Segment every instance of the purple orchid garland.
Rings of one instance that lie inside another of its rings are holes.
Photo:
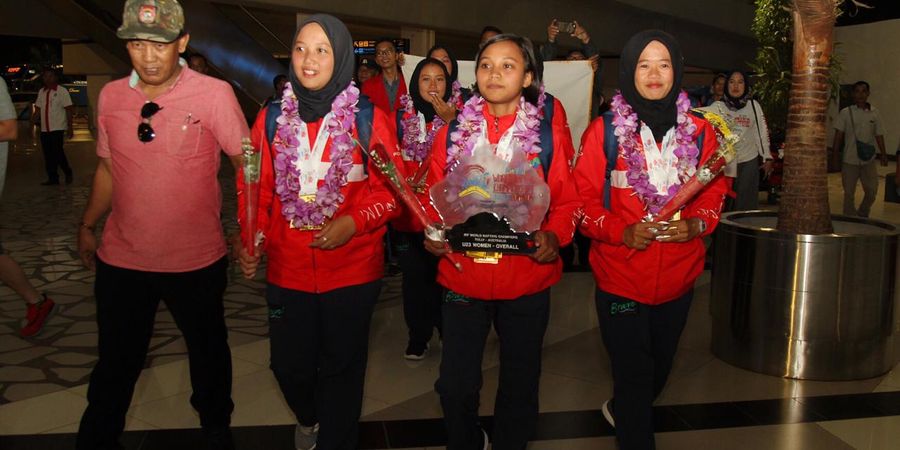
[[[274,142],[276,153],[274,163],[276,183],[276,191],[282,203],[282,215],[295,226],[321,226],[327,218],[332,217],[345,199],[340,191],[342,186],[347,185],[347,178],[353,164],[353,152],[354,144],[352,133],[360,90],[352,83],[333,100],[331,110],[332,116],[323,124],[326,132],[331,134],[330,160],[331,164],[324,178],[324,182],[317,190],[314,202],[307,202],[300,198],[300,171],[298,167],[300,139],[299,132],[302,122],[298,112],[298,102],[290,83],[286,84],[281,105],[282,114],[277,120],[277,130]]]
[[[462,102],[462,91],[461,84],[458,80],[452,82],[451,87],[451,95],[449,103],[457,108]]]
[[[421,131],[419,127],[418,113],[414,106],[411,96],[404,94],[400,99],[405,108],[404,116],[402,120],[403,130],[403,139],[401,145],[404,156],[409,160],[420,162],[424,161],[430,151],[434,138],[439,130],[444,126],[445,122],[439,115],[435,114],[432,123],[432,128],[426,135],[424,141],[420,142],[420,135]]]
[[[457,130],[450,134],[452,144],[448,150],[447,159],[447,172],[451,171],[463,155],[471,155],[478,137],[482,133],[481,126],[484,121],[483,111],[485,100],[481,95],[474,95],[465,104],[458,116],[458,123]],[[525,99],[524,95],[520,97],[516,119],[513,125],[513,141],[519,143],[529,158],[541,152],[539,131],[540,121],[543,116],[543,108],[546,97],[543,86],[541,86],[537,107]]]
[[[674,152],[677,159],[678,183],[668,187],[666,195],[660,195],[658,188],[651,183],[646,166],[647,165],[639,130],[640,121],[637,115],[621,94],[617,93],[613,98],[611,104],[614,114],[615,135],[618,139],[620,155],[624,158],[627,166],[626,176],[628,183],[644,204],[646,209],[650,214],[655,215],[659,212],[690,178],[695,173],[700,151],[694,143],[695,124],[688,116],[690,101],[688,96],[683,90],[679,95],[676,102],[677,111],[676,138],[677,147]]]

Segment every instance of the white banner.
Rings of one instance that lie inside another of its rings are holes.
[[[545,90],[560,100],[566,112],[575,149],[579,148],[581,136],[586,129],[590,121],[590,111],[594,76],[588,61],[551,61],[544,63],[544,78]],[[458,61],[460,83],[465,87],[475,86],[475,61],[463,61]],[[413,70],[423,57],[411,55],[405,55],[405,62],[403,73],[408,86]]]

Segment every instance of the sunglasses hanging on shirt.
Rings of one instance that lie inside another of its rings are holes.
[[[147,102],[142,106],[140,113],[142,120],[138,127],[137,132],[139,141],[146,143],[152,142],[156,135],[154,130],[150,124],[151,118],[163,108],[153,102]]]

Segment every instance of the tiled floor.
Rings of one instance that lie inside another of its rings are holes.
[[[77,173],[73,186],[42,187],[42,159],[27,135],[11,147],[8,181],[0,207],[0,238],[12,257],[20,262],[40,290],[47,292],[64,307],[38,338],[23,340],[15,334],[24,313],[24,305],[6,286],[0,286],[0,435],[32,435],[52,433],[67,443],[85,406],[86,378],[95,360],[96,329],[93,316],[92,275],[76,261],[73,234],[85,201],[96,159],[88,135],[66,147]],[[849,382],[814,382],[783,379],[749,372],[726,364],[710,354],[709,272],[698,281],[695,301],[668,386],[658,402],[660,412],[677,410],[679,425],[657,435],[659,449],[893,449],[900,438],[900,415],[839,420],[815,414],[815,403],[828,395],[900,392],[900,368],[878,378]],[[593,282],[588,273],[567,273],[553,291],[551,321],[545,340],[540,398],[543,426],[555,420],[597,410],[612,391],[608,360],[601,344],[592,300]],[[406,339],[396,277],[389,279],[373,321],[363,416],[364,423],[383,423],[385,428],[398,427],[410,419],[421,420],[421,430],[403,429],[397,435],[417,443],[416,433],[440,425],[441,409],[433,387],[440,360],[440,343],[434,340],[429,358],[414,364],[401,359]],[[294,421],[268,368],[268,345],[261,280],[247,281],[233,275],[225,298],[234,364],[234,424],[238,429],[269,425],[283,434]],[[198,428],[200,422],[189,404],[190,388],[182,339],[166,311],[161,309],[147,364],[138,384],[126,426],[130,430]],[[596,432],[577,438],[536,440],[529,449],[615,449],[615,442],[599,419]],[[486,349],[480,414],[491,415],[498,376],[496,337],[492,335]],[[872,216],[900,223],[900,206],[877,201]],[[840,211],[841,192],[839,175],[830,175],[828,187],[833,211]],[[790,399],[773,411],[768,403],[752,402],[767,399]],[[226,169],[223,173],[226,200],[233,197]],[[233,215],[233,202],[226,202],[224,218]],[[761,413],[775,422],[754,421]],[[893,164],[880,170],[882,174],[894,171]]]

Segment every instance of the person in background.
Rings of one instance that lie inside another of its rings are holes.
[[[707,93],[701,100],[701,106],[708,106],[717,101],[722,101],[725,96],[725,88],[727,80],[727,74],[719,73],[715,75]]]
[[[436,282],[438,259],[424,248],[424,226],[404,208],[402,214],[391,222],[392,239],[403,275],[402,282],[403,308],[404,318],[408,331],[408,343],[404,356],[407,360],[421,360],[426,357],[435,327],[441,331],[441,317],[440,313],[443,288]],[[412,75],[409,95],[403,97],[403,107],[396,112],[397,139],[400,144],[399,152],[395,152],[394,158],[407,180],[430,166],[433,139],[446,122],[437,112],[438,108],[451,102],[450,76],[444,64],[433,58],[425,58],[416,67]],[[427,177],[423,180],[414,180],[416,193],[421,193],[420,200],[425,205],[429,200],[427,193],[430,186]]]
[[[588,32],[577,21],[573,21],[574,29],[569,35],[578,40],[581,46],[579,50],[573,50],[568,53],[566,60],[585,60],[599,53],[597,47],[591,42],[591,38]],[[556,59],[558,51],[557,41],[560,31],[558,19],[553,19],[547,28],[547,42],[540,46],[540,55],[544,61],[551,61]]]
[[[41,76],[44,85],[39,92],[35,104],[35,111],[31,118],[33,124],[40,120],[40,138],[45,164],[47,179],[42,185],[59,185],[59,168],[64,172],[66,184],[71,184],[73,180],[73,173],[64,151],[64,138],[72,139],[73,135],[73,118],[74,106],[67,89],[59,85],[59,78],[57,72],[51,69],[46,69]]]
[[[703,108],[721,116],[729,123],[731,130],[739,139],[735,146],[736,157],[724,172],[726,176],[733,177],[734,200],[725,209],[734,211],[754,210],[759,208],[759,192],[760,170],[766,178],[772,173],[773,167],[768,126],[761,106],[758,101],[752,99],[752,91],[746,74],[740,71],[733,71],[726,76],[727,82],[723,99]]]
[[[375,60],[382,72],[373,76],[363,83],[361,89],[362,94],[366,95],[375,106],[389,113],[400,108],[400,96],[407,94],[407,87],[400,68],[399,54],[392,39],[382,38],[377,41],[375,48]]]
[[[835,167],[837,156],[843,147],[842,182],[844,192],[843,201],[843,215],[868,217],[872,206],[876,200],[878,188],[877,158],[882,166],[887,166],[887,158],[884,140],[884,129],[878,110],[869,104],[870,86],[866,81],[859,81],[853,84],[853,104],[841,110],[834,125],[835,129],[833,149]],[[877,146],[880,158],[873,152],[868,160],[862,158],[859,151],[860,143],[872,147]],[[854,205],[857,183],[862,183],[864,196],[858,208]]]
[[[436,45],[427,52],[427,57],[436,59],[442,62],[446,68],[449,74],[449,81],[450,96],[448,101],[444,105],[436,104],[435,109],[438,115],[446,122],[453,120],[466,101],[470,98],[472,94],[470,89],[462,86],[458,79],[458,61],[449,49],[441,45]]]
[[[646,30],[631,37],[624,46],[619,65],[619,92],[612,101],[615,117],[608,123],[615,126],[615,162],[607,160],[607,119],[596,118],[582,137],[580,155],[575,162],[573,175],[585,209],[579,228],[592,240],[590,260],[597,287],[595,298],[601,336],[611,362],[614,398],[603,403],[601,412],[615,431],[620,450],[649,450],[655,448],[652,404],[665,385],[693,297],[694,280],[703,272],[705,249],[702,238],[715,229],[727,187],[723,177],[714,180],[684,206],[678,217],[664,223],[643,220],[648,213],[656,214],[718,148],[715,132],[708,122],[691,114],[689,97],[681,88],[684,64],[678,42],[670,34],[657,30]],[[606,173],[607,163],[615,170]]]
[[[379,73],[379,69],[378,65],[368,58],[364,58],[359,60],[356,73],[356,79],[357,85],[361,86],[366,81]]]
[[[284,88],[288,81],[287,75],[283,74],[279,74],[274,77],[272,82],[274,91],[272,96],[266,99],[266,100],[261,108],[266,108],[269,104],[274,103],[280,103],[283,95]]]
[[[30,337],[39,333],[56,308],[55,302],[46,295],[36,290],[28,279],[20,266],[5,251],[0,241],[0,281],[8,286],[26,302],[26,320],[24,325],[20,330],[20,335],[24,337]],[[8,158],[8,142],[15,141],[18,136],[18,124],[16,118],[16,113],[5,82],[1,77],[0,79],[0,196],[3,191]]]
[[[230,427],[232,404],[232,369],[223,297],[227,282],[228,257],[221,221],[221,189],[218,179],[222,149],[236,169],[242,165],[242,141],[250,136],[248,125],[230,84],[191,70],[179,55],[187,49],[190,35],[186,33],[183,10],[177,0],[126,0],[117,36],[124,41],[133,69],[129,76],[107,83],[100,92],[98,106],[97,166],[87,204],[77,231],[78,252],[84,265],[96,272],[95,284],[98,360],[91,373],[87,396],[87,407],[81,419],[76,442],[76,450],[121,449],[119,441],[137,380],[144,366],[160,300],[166,304],[187,345],[192,393],[190,403],[198,413],[207,449],[234,450]],[[99,247],[94,231],[105,213],[109,212]]]
[[[198,53],[194,53],[189,57],[188,64],[191,69],[201,74],[208,75],[210,68],[206,57]]]
[[[495,26],[491,25],[486,25],[482,30],[480,35],[479,46],[480,48],[487,41],[495,36],[504,33],[501,29]]]

